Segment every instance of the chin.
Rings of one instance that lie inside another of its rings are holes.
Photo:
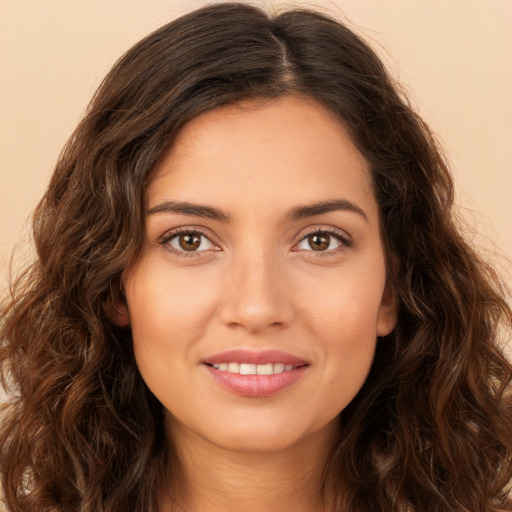
[[[322,423],[308,421],[307,418],[295,418],[264,414],[257,414],[251,419],[247,410],[243,415],[239,414],[234,417],[223,416],[223,421],[219,418],[207,424],[185,426],[176,421],[172,421],[170,435],[179,442],[180,430],[184,427],[188,434],[193,433],[208,443],[220,449],[235,452],[270,454],[284,451],[296,447],[307,440],[316,437],[324,442],[333,437],[338,428],[337,416]]]
[[[285,451],[300,442],[302,436],[279,429],[262,431],[257,429],[242,431],[233,431],[230,429],[221,436],[217,436],[211,441],[220,448],[231,451],[253,453],[267,453],[267,454]]]

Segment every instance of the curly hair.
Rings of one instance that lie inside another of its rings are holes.
[[[121,58],[102,83],[84,117],[63,150],[47,190],[33,217],[36,260],[14,281],[2,307],[0,361],[3,382],[13,390],[12,399],[3,407],[0,431],[0,470],[5,501],[10,511],[156,512],[157,498],[170,472],[177,480],[179,465],[169,440],[164,436],[162,407],[143,382],[135,364],[130,329],[114,325],[112,311],[121,293],[121,272],[137,258],[144,238],[145,187],[152,171],[185,123],[203,112],[243,100],[295,95],[312,98],[337,115],[370,165],[375,196],[380,208],[389,279],[400,307],[395,332],[379,342],[370,374],[359,394],[339,416],[344,430],[325,470],[325,490],[335,496],[335,509],[353,512],[512,510],[506,491],[512,475],[512,408],[510,388],[512,369],[499,344],[510,333],[512,314],[498,276],[465,240],[453,214],[453,183],[443,155],[428,127],[413,110],[372,49],[342,23],[313,11],[296,9],[272,15],[246,4],[224,3],[199,9],[164,26],[138,43]]]

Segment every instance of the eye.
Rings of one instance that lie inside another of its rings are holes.
[[[323,230],[319,230],[309,234],[302,239],[296,246],[296,250],[320,252],[326,252],[339,250],[340,248],[349,247],[351,246],[351,242],[348,237],[341,234]]]
[[[189,230],[170,233],[162,239],[161,244],[167,246],[176,253],[193,253],[211,250],[218,250],[218,248],[207,236],[200,232],[191,230]]]

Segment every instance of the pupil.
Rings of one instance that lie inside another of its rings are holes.
[[[184,234],[179,237],[179,244],[182,249],[186,251],[193,251],[200,247],[201,241],[201,237],[197,235],[193,234]]]
[[[316,251],[320,251],[325,250],[329,247],[330,239],[330,237],[325,235],[315,234],[309,236],[309,243],[312,249]]]

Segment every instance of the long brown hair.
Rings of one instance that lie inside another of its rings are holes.
[[[249,5],[224,3],[197,10],[166,25],[135,45],[112,69],[94,97],[85,116],[63,150],[45,195],[35,211],[33,229],[37,258],[12,285],[2,310],[0,361],[5,385],[11,385],[15,394],[3,411],[0,433],[0,470],[7,507],[12,511],[154,512],[170,466],[176,479],[179,468],[163,431],[163,409],[143,383],[134,361],[130,331],[113,325],[111,312],[120,293],[120,274],[137,256],[144,237],[145,185],[153,168],[186,122],[206,110],[247,99],[294,94],[313,98],[338,116],[371,166],[375,196],[380,206],[390,282],[400,306],[396,331],[378,343],[374,364],[364,387],[339,418],[344,432],[325,470],[325,490],[334,495],[335,509],[353,512],[416,511],[485,511],[512,510],[504,492],[512,474],[512,409],[509,388],[512,370],[499,348],[499,332],[509,332],[512,316],[497,276],[464,239],[453,218],[453,185],[445,160],[428,128],[404,99],[372,49],[343,24],[318,13],[298,9],[271,16]]]

